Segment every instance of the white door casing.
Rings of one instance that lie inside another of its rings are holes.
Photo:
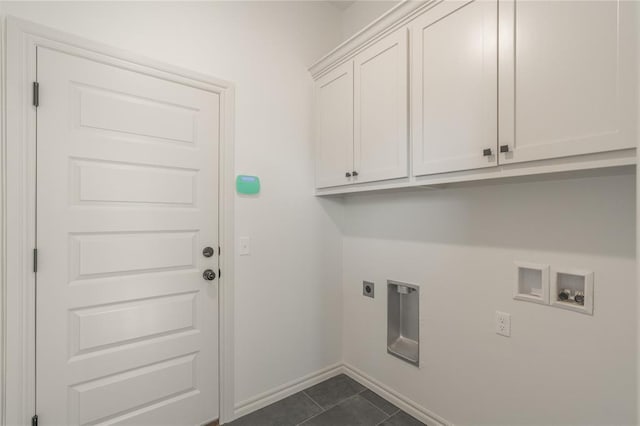
[[[634,61],[637,36],[634,32],[634,2],[612,0],[604,1],[526,1],[500,0],[500,88],[500,145],[509,145],[509,153],[500,153],[500,163],[505,164],[618,150],[635,147],[636,92],[637,82],[637,65]]]
[[[358,173],[353,182],[367,182],[406,177],[408,172],[408,37],[406,28],[401,29],[385,37],[357,55],[354,60],[354,170]]]
[[[412,87],[413,175],[422,175],[492,167],[497,165],[497,22],[497,1],[474,0],[470,2],[456,1],[446,2],[420,16],[410,25],[412,50]],[[491,149],[491,155],[484,155],[484,149]]]
[[[100,86],[100,73],[80,73],[67,88],[62,106],[50,98],[56,91],[41,72],[40,127],[46,124],[45,104],[54,105],[69,119],[55,123],[67,137],[84,130],[96,136],[85,145],[72,138],[62,141],[62,150],[72,147],[59,174],[49,173],[53,179],[38,191],[40,207],[56,197],[44,188],[62,188],[56,208],[74,211],[70,221],[52,220],[71,232],[55,252],[40,247],[39,286],[46,282],[46,267],[54,267],[59,287],[61,277],[75,280],[59,294],[49,288],[38,293],[39,305],[53,306],[57,300],[68,298],[68,319],[54,312],[52,324],[43,324],[46,312],[37,320],[40,328],[64,323],[76,339],[45,342],[38,336],[39,354],[49,343],[53,362],[70,357],[69,367],[48,370],[55,379],[68,379],[61,393],[72,395],[63,406],[47,409],[42,398],[47,389],[38,387],[38,405],[43,421],[64,411],[80,416],[62,423],[88,422],[99,417],[108,421],[194,424],[217,418],[218,385],[201,382],[205,377],[217,382],[218,356],[223,364],[220,374],[222,393],[221,422],[233,420],[233,346],[227,343],[220,348],[195,336],[208,333],[201,319],[218,327],[217,294],[220,290],[220,331],[225,342],[232,341],[233,213],[233,86],[226,82],[158,62],[14,18],[7,18],[6,83],[3,140],[3,262],[2,283],[6,296],[3,301],[3,409],[1,424],[26,424],[35,413],[35,278],[31,253],[35,244],[36,108],[31,105],[31,82],[36,80],[36,51],[54,53],[73,62],[90,63],[139,80],[122,91]],[[203,205],[201,177],[192,179],[196,190],[187,193],[188,175],[200,169],[205,160],[190,161],[185,153],[189,134],[194,136],[204,129],[208,131],[215,128],[211,176],[213,193],[220,191],[220,206]],[[218,260],[226,273],[219,285],[199,287],[202,266],[212,265],[217,274]],[[156,409],[173,401],[173,410],[195,404],[193,398],[204,398],[211,407],[167,415]],[[205,263],[196,235],[211,234],[217,254]],[[39,172],[46,177],[45,165],[64,158],[64,153],[50,148],[50,152],[40,152]],[[197,102],[201,103],[205,126],[185,125]],[[203,209],[214,213],[210,228],[196,226]],[[214,312],[203,313],[201,292],[214,297]],[[203,95],[195,102],[171,102],[171,95],[189,99],[189,92]],[[47,359],[39,356],[39,385],[49,378],[40,362]],[[85,113],[71,101],[84,91]],[[38,239],[46,247],[47,230],[40,224]],[[49,64],[60,71],[67,61],[56,59]],[[212,367],[197,364],[211,353]],[[171,275],[182,276],[182,286],[170,282]],[[217,240],[228,250],[218,258]],[[193,262],[189,263],[188,243],[194,243],[191,252]],[[144,251],[152,244],[159,256]],[[103,264],[99,259],[106,254],[112,263]],[[50,237],[58,238],[62,233],[52,229]],[[116,395],[110,402],[101,397],[105,394]],[[218,178],[218,152],[220,156],[220,182]],[[103,185],[107,181],[127,185]],[[68,395],[56,395],[57,403]],[[103,80],[118,84],[118,78]],[[51,153],[51,161],[41,162]],[[67,255],[69,262],[58,262]],[[148,321],[127,321],[132,318]]]

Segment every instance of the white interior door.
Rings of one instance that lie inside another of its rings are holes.
[[[413,174],[420,175],[493,167],[497,165],[497,102],[498,98],[497,49],[497,20],[498,6],[496,0],[477,0],[469,2],[459,1],[443,2],[417,19],[411,26],[412,59]]]
[[[351,182],[351,176],[353,169],[353,127],[354,123],[353,106],[353,62],[349,60],[317,81],[315,90],[316,106],[316,186],[320,188],[347,184]]]
[[[354,60],[354,168],[357,174],[354,180],[358,182],[366,182],[405,177],[408,175],[408,89],[408,71],[407,30],[403,28],[387,36],[356,56]]]
[[[218,281],[204,281],[203,270],[210,269],[218,273],[218,180],[219,98],[217,94],[92,60],[40,47],[37,54],[40,103],[37,114],[37,242],[39,253],[37,280],[37,412],[43,425],[117,424],[154,425],[201,424],[218,418]],[[216,250],[213,257],[204,257],[201,250],[208,245]]]

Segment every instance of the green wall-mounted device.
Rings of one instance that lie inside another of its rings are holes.
[[[238,175],[236,179],[236,189],[239,194],[251,195],[260,193],[260,182],[259,177],[255,176],[242,175]]]

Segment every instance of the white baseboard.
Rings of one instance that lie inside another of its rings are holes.
[[[342,363],[338,363],[277,387],[235,405],[234,410],[234,419],[238,418],[271,404],[307,388],[344,372]]]
[[[452,423],[423,407],[390,388],[382,384],[356,368],[347,364],[343,364],[343,372],[350,377],[379,395],[414,417],[430,426],[453,426]]]
[[[382,384],[356,368],[347,364],[338,363],[272,389],[235,405],[234,410],[234,417],[230,421],[238,418],[285,398],[309,387],[340,374],[345,374],[386,399],[404,411],[430,426],[454,426],[452,423],[423,407],[392,389]]]

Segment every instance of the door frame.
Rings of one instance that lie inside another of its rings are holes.
[[[0,192],[1,196],[0,251],[0,316],[1,320],[0,359],[2,381],[0,388],[0,425],[27,425],[35,412],[35,275],[32,270],[32,251],[35,246],[36,124],[36,110],[32,104],[32,82],[36,80],[36,47],[41,46],[219,94],[220,100],[219,191],[219,218],[220,266],[222,273],[219,283],[219,378],[220,395],[219,412],[220,423],[231,421],[234,416],[234,311],[234,84],[229,82],[160,62],[13,17],[0,18],[0,97],[2,113],[0,120]]]

